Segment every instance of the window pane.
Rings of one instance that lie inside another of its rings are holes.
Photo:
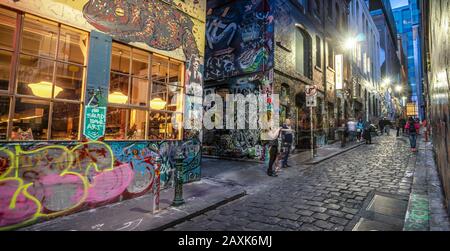
[[[156,110],[166,110],[167,104],[167,86],[164,84],[160,84],[156,82],[153,82],[152,88],[152,92],[150,100],[150,108]]]
[[[45,101],[28,99],[26,98],[17,98],[13,122],[13,131],[11,136],[11,140],[46,140],[48,131],[49,103]]]
[[[13,48],[13,42],[14,34],[16,23],[16,13],[5,9],[0,8],[0,47],[11,49]]]
[[[106,125],[106,132],[105,139],[110,140],[122,140],[126,139],[125,131],[126,129],[126,124],[127,109],[124,109],[108,107]]]
[[[77,30],[64,26],[61,27],[60,36],[58,58],[63,61],[71,62],[72,63],[85,64],[85,61],[87,49],[87,43],[88,33],[83,31]]]
[[[128,94],[129,76],[115,73],[111,73],[110,84],[110,88],[109,103],[126,104],[128,103]]]
[[[112,49],[111,70],[114,71],[129,74],[130,72],[130,59],[131,49],[128,47],[120,44],[114,43],[113,42]]]
[[[182,79],[182,73],[183,65],[181,62],[171,61],[170,60],[170,64],[169,73],[170,73],[169,78],[169,84],[174,85],[183,86]]]
[[[131,110],[130,113],[128,129],[127,135],[127,139],[132,140],[141,140],[145,139],[145,133],[146,115],[146,111],[140,110]]]
[[[10,101],[9,97],[0,97],[0,140],[6,140],[7,130],[8,117],[9,113]]]
[[[183,124],[182,119],[182,113],[172,113],[174,114],[169,114],[169,116],[167,122],[167,134],[166,139],[173,140],[180,140],[182,136],[182,128]]]
[[[167,110],[171,111],[175,111],[182,112],[183,107],[182,100],[183,102],[182,97],[183,99],[182,92],[183,88],[182,87],[169,85],[168,88],[168,103]]]
[[[52,121],[52,132],[51,139],[58,140],[78,140],[78,133],[80,117],[80,105],[78,104],[67,103],[55,102],[53,106]]]
[[[1,50],[0,51],[0,89],[3,90],[8,90],[9,86],[9,77],[11,66],[12,53],[7,51]]]
[[[18,76],[18,93],[21,94],[32,95],[47,98],[51,98],[52,82],[52,77],[54,65],[52,61],[36,57],[30,56],[21,55]]]
[[[48,57],[55,58],[56,52],[56,47],[58,35],[58,24],[37,17],[26,15],[25,17],[22,38],[22,42],[21,47],[23,52],[35,55]]]
[[[133,78],[132,82],[131,91],[131,103],[135,105],[146,106],[148,102],[148,98],[147,98],[149,90],[148,91],[149,84],[149,80],[145,79],[143,79]]]
[[[146,52],[140,50],[134,49],[133,50],[133,55],[132,70],[132,74],[139,77],[144,78],[148,78],[149,72],[148,66],[149,58],[149,54]]]
[[[153,81],[157,81],[159,82],[166,83],[168,74],[168,59],[155,55],[153,55],[152,60],[152,75]]]
[[[54,98],[73,100],[81,100],[82,87],[84,72],[84,68],[80,66],[68,64],[61,63],[57,63],[56,84],[54,92]]]
[[[166,118],[167,114],[162,112],[158,112],[152,111],[149,115],[149,128],[148,139],[153,140],[160,140],[165,139],[165,134],[167,129],[166,126]]]

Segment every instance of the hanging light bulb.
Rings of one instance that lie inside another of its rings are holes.
[[[42,81],[38,83],[34,83],[28,84],[28,85],[34,95],[39,97],[46,98],[51,98],[52,96],[52,83],[46,81]],[[63,90],[62,88],[55,85],[54,90],[55,97],[59,95]]]
[[[154,99],[150,101],[150,107],[155,110],[163,110],[166,106],[167,102],[158,97],[159,98],[154,98]]]
[[[117,91],[110,94],[109,93],[108,99],[110,103],[122,104],[126,104],[128,100],[128,96],[125,95],[121,92],[117,92]]]

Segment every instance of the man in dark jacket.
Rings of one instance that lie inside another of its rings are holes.
[[[281,130],[282,140],[282,145],[284,157],[283,155],[282,168],[290,167],[288,164],[288,160],[291,149],[293,142],[293,131],[291,127],[291,123],[290,119],[287,119]]]

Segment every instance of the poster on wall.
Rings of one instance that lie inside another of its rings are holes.
[[[336,83],[336,90],[342,90],[343,88],[343,55],[336,55],[335,58],[335,65]]]
[[[88,139],[96,141],[97,140],[105,135],[106,115],[107,110],[106,107],[98,107],[87,106],[85,107],[84,126],[84,131],[83,133]]]

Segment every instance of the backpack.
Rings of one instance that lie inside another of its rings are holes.
[[[417,132],[415,127],[415,123],[409,122],[409,133],[412,134],[416,134]]]

